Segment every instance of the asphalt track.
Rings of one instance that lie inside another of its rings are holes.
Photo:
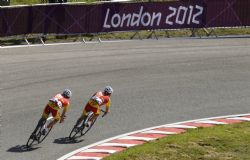
[[[190,39],[182,38],[177,39],[131,41],[119,43],[108,43],[67,45],[0,49],[0,113],[1,117],[0,136],[0,159],[17,160],[45,160],[56,159],[73,150],[110,137],[136,130],[163,124],[201,118],[245,113],[249,113],[250,91],[250,38],[202,39]],[[60,92],[65,88],[70,88],[73,92],[71,107],[64,124],[57,124],[45,141],[32,151],[22,151],[20,146],[24,145],[35,126],[48,99],[56,93]],[[111,85],[114,89],[111,112],[108,116],[98,121],[92,130],[85,137],[82,142],[66,144],[63,140],[69,133],[90,95],[97,90],[101,89],[106,85]]]

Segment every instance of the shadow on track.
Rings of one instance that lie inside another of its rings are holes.
[[[41,147],[26,147],[26,145],[16,145],[18,146],[11,147],[11,148],[6,151],[9,152],[20,152],[18,153],[24,152],[28,152],[33,151]]]
[[[54,140],[54,143],[59,144],[68,144],[79,143],[85,140],[83,139],[78,139],[80,140],[75,139],[71,139],[68,137],[62,137],[64,138],[59,138]]]

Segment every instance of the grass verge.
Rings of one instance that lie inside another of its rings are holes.
[[[47,3],[50,1],[48,0],[11,0],[10,3],[10,5],[25,5],[38,4]],[[68,0],[68,2],[93,2],[96,0]]]
[[[221,125],[209,128],[192,129],[187,132],[183,134],[168,137],[147,143],[144,145],[133,147],[128,149],[123,152],[117,153],[105,158],[104,160],[250,160],[250,122],[244,122],[239,124],[227,125]]]
[[[11,0],[10,3],[10,5],[27,5],[36,4],[49,3],[49,1],[54,1],[52,0]],[[110,1],[108,0],[67,0],[67,2],[73,2],[71,3],[77,2],[81,2],[90,3],[104,1]],[[150,2],[165,1],[177,1],[175,0],[133,0],[133,2],[147,2],[152,1]],[[55,1],[57,0],[53,0]]]
[[[136,32],[117,32],[115,33],[104,33],[95,35],[93,34],[76,35],[60,36],[47,35],[45,40],[44,38],[45,43],[74,42],[79,42],[83,40],[88,41],[96,41],[99,37],[103,40],[118,40],[131,39],[135,33]],[[191,30],[186,29],[182,29],[180,30],[176,30],[156,31],[151,37],[150,34],[152,32],[146,31],[139,31],[139,36],[138,34],[133,38],[137,39],[156,38],[155,35],[159,38],[174,37],[188,37],[192,35],[192,34]],[[218,28],[213,31],[215,32],[217,36],[234,35],[250,35],[250,28]],[[18,45],[27,44],[24,40],[23,36],[14,36],[10,37],[0,37],[0,44],[1,46]],[[28,37],[27,38],[31,45],[32,44],[37,44],[41,43],[38,37],[38,35],[27,35]],[[207,36],[207,34],[203,29],[199,29],[196,33],[196,36]],[[206,29],[209,33],[212,29]]]

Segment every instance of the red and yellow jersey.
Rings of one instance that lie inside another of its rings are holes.
[[[103,105],[107,105],[105,106],[109,109],[111,102],[111,101],[109,96],[102,95],[104,94],[100,91],[98,92],[97,92],[92,96],[88,102],[88,104],[95,108],[98,108]]]
[[[69,99],[65,98],[60,94],[57,94],[57,95],[53,97],[53,98],[49,100],[48,106],[49,106],[54,109],[57,110],[62,109],[60,108],[64,108],[65,112],[66,111],[68,110],[68,106],[70,105]]]

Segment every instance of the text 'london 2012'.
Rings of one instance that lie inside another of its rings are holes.
[[[196,5],[193,6],[191,5],[187,6],[181,6],[175,7],[169,6],[165,13],[159,12],[153,12],[145,11],[144,7],[142,6],[139,8],[141,9],[136,12],[128,13],[122,13],[120,12],[111,14],[111,10],[109,7],[106,12],[103,26],[104,28],[135,27],[149,27],[147,26],[153,27],[157,26],[162,25],[162,23],[166,25],[187,25],[192,24],[192,25],[196,24],[197,25],[201,24],[202,18],[202,16],[204,9],[202,6]]]

